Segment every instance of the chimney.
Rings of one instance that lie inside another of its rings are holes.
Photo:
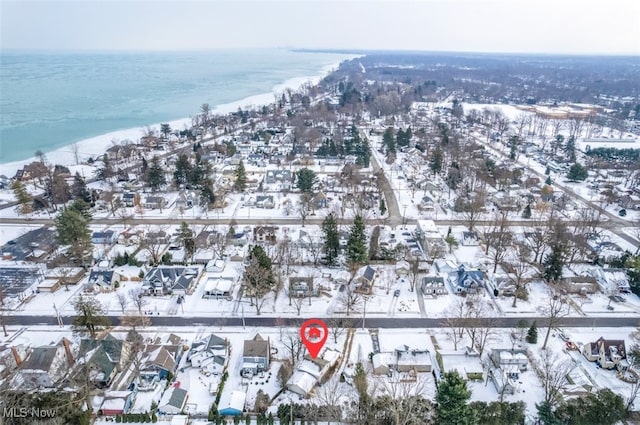
[[[15,346],[12,346],[11,349],[13,355],[17,366],[20,367],[23,361],[23,360],[18,352],[18,351]]]
[[[63,346],[64,346],[68,364],[71,366],[74,364],[74,359],[72,354],[69,340],[66,338],[62,338]]]

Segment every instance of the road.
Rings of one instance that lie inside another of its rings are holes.
[[[300,326],[306,318],[268,317],[234,317],[222,316],[202,317],[146,316],[151,320],[151,326],[170,327],[187,327],[200,326],[223,327],[238,327],[242,326],[255,327],[277,327],[286,326],[293,327]],[[365,327],[370,329],[385,328],[433,328],[446,327],[445,318],[406,318],[366,317]],[[637,327],[640,321],[640,317],[566,317],[561,320],[559,327]],[[51,316],[11,315],[4,318],[7,325],[27,326],[42,325],[58,326],[58,317]],[[546,319],[542,317],[495,317],[488,321],[490,327],[499,328],[516,328],[519,321],[525,320],[530,324],[535,320],[540,328],[546,325]],[[356,328],[362,327],[362,318],[352,316],[351,321]],[[120,316],[108,316],[112,323],[117,326],[120,322]],[[72,317],[68,316],[61,316],[64,325],[70,325]],[[344,319],[345,315],[334,317]],[[323,320],[330,320],[330,318],[323,318]]]

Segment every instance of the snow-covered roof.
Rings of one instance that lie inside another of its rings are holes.
[[[244,408],[246,397],[246,393],[241,391],[235,391],[223,392],[220,402],[218,406],[218,410],[221,411],[228,409],[236,410],[242,412]]]

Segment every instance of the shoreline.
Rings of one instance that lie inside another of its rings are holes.
[[[137,127],[117,130],[96,136],[86,138],[74,143],[70,143],[64,146],[45,153],[49,163],[67,166],[76,166],[74,155],[71,147],[77,144],[80,164],[89,158],[104,154],[109,147],[113,145],[113,141],[120,141],[129,139],[136,144],[143,135],[145,128],[154,128],[159,129],[161,123],[153,123]],[[246,109],[252,109],[275,103],[275,95],[279,95],[287,89],[297,90],[305,84],[309,83],[315,85],[339,66],[343,61],[351,59],[343,59],[339,62],[326,65],[321,68],[318,75],[294,77],[274,86],[271,91],[250,96],[235,101],[211,106],[212,114],[228,114],[235,111],[239,108]],[[35,155],[26,159],[8,162],[4,163],[0,162],[0,174],[12,178],[19,169],[36,160]],[[191,126],[192,116],[165,121],[175,130]],[[194,117],[199,111],[194,111]],[[352,59],[360,56],[354,55]]]

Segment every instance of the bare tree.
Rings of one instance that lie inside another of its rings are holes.
[[[548,295],[543,307],[545,317],[547,321],[547,330],[542,348],[542,350],[546,350],[548,339],[552,329],[559,326],[563,317],[568,316],[570,308],[565,299],[560,295],[549,291]]]
[[[346,330],[353,327],[353,323],[350,319],[341,317],[339,318],[332,318],[327,321],[328,326],[330,331],[330,333],[333,337],[335,343],[337,344],[340,337]]]
[[[464,337],[465,327],[465,318],[467,315],[468,306],[465,299],[457,298],[449,307],[445,312],[445,317],[444,321],[445,325],[444,329],[446,334],[450,338],[454,345],[454,350],[458,350],[458,344],[461,343]]]
[[[517,298],[526,299],[527,295],[527,277],[531,271],[530,258],[531,249],[524,243],[516,243],[514,246],[514,251],[510,259],[503,262],[503,267],[509,274],[509,280],[514,286],[514,293],[512,307],[517,308]]]
[[[302,193],[297,204],[297,211],[301,219],[302,227],[306,226],[305,225],[306,219],[311,212],[312,212],[311,197],[308,193]]]
[[[348,389],[343,382],[342,384],[338,375],[334,375],[316,389],[314,393],[314,397],[318,402],[319,405],[326,407],[325,411],[326,413],[324,419],[330,421],[338,421],[342,419],[342,413],[341,406],[348,398]]]
[[[352,312],[355,313],[359,312],[359,309],[363,301],[361,296],[350,283],[346,284],[343,291],[339,293],[339,298],[338,300],[342,309],[344,310],[346,315],[349,316]]]
[[[554,406],[561,400],[561,392],[567,383],[567,376],[574,367],[573,363],[567,360],[561,361],[558,355],[550,350],[542,349],[539,363],[537,368],[541,379],[544,392],[544,400]]]
[[[120,306],[122,313],[124,314],[128,301],[127,296],[122,292],[118,291],[117,293],[116,291],[116,299],[118,303]]]
[[[142,308],[148,304],[148,298],[144,297],[141,288],[134,288],[129,290],[128,295],[130,300],[137,309],[140,315],[142,315]]]
[[[279,330],[279,338],[281,345],[284,349],[284,351],[288,357],[291,362],[291,365],[294,366],[299,361],[303,354],[304,349],[304,345],[300,336],[299,331],[280,327]]]
[[[385,406],[386,410],[390,416],[393,424],[425,423],[425,419],[423,410],[424,400],[421,395],[425,392],[425,381],[418,379],[412,382],[404,379],[400,373],[394,373],[390,379],[382,381],[382,392],[387,395]]]
[[[144,339],[140,333],[134,327],[127,332],[126,340],[129,345],[129,353],[128,360],[133,370],[133,380],[135,381],[139,375],[143,358],[143,353],[145,346]]]
[[[141,247],[149,255],[151,265],[156,265],[160,263],[163,254],[167,246],[164,237],[166,234],[166,226],[162,226],[154,228],[153,226],[147,226],[144,236],[142,240]]]
[[[414,258],[409,261],[409,270],[408,279],[410,286],[410,290],[411,292],[415,291],[416,287],[419,282],[420,276],[420,266],[421,258]]]
[[[486,233],[485,236],[486,249],[485,254],[488,254],[491,250],[494,266],[493,273],[496,273],[497,267],[505,257],[513,241],[513,234],[510,230],[507,214],[503,212],[496,217]]]

